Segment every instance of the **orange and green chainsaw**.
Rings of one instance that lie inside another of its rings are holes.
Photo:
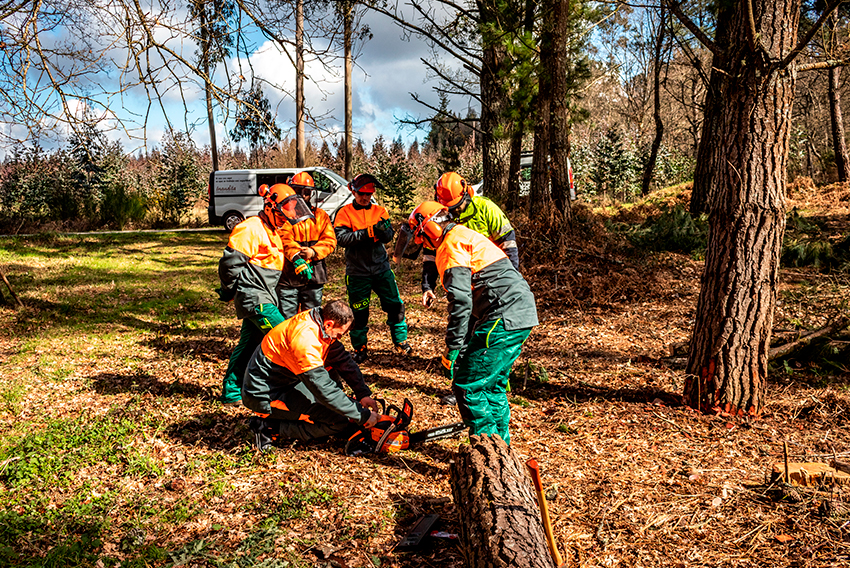
[[[413,414],[412,402],[405,398],[401,408],[391,405],[387,407],[384,400],[378,399],[383,409],[380,417],[375,426],[368,428],[361,426],[348,440],[345,447],[346,455],[354,457],[374,453],[392,453],[411,448],[419,444],[455,436],[469,428],[461,422],[433,428],[413,433],[408,430]]]

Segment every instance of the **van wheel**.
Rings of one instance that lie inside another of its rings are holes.
[[[232,211],[225,214],[223,219],[223,223],[227,231],[231,231],[240,223],[245,219],[241,213]]]

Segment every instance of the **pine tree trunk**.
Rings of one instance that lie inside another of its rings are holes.
[[[756,44],[765,48],[751,48],[746,2],[730,4],[720,10],[717,27],[727,35],[717,37],[717,44],[725,48],[718,101],[723,103],[706,108],[718,114],[705,119],[714,121],[713,194],[710,200],[710,225],[705,267],[690,348],[684,394],[685,404],[705,412],[757,415],[762,408],[782,240],[785,226],[785,183],[791,115],[796,77],[793,68],[782,70],[775,64],[792,50],[797,37],[800,0],[753,0]]]
[[[483,176],[489,195],[499,202],[504,202],[508,195],[508,184],[511,142],[509,134],[513,129],[506,118],[507,114],[508,98],[503,85],[504,69],[507,59],[506,48],[501,34],[494,34],[492,29],[499,29],[501,25],[498,7],[489,2],[477,1],[480,20],[479,26],[482,31],[482,64],[480,76],[481,112],[480,123],[482,135],[482,150]]]
[[[529,567],[552,568],[554,564],[547,543],[535,497],[535,493],[524,466],[499,436],[472,435],[469,444],[462,446],[450,469],[452,492],[461,523],[460,539],[466,559],[466,566],[470,568],[500,567],[525,568]]]
[[[659,20],[655,43],[653,76],[654,88],[654,111],[655,135],[652,143],[649,157],[645,166],[641,189],[641,195],[646,196],[649,191],[659,151],[663,137],[664,125],[661,116],[660,85],[661,70],[662,66],[661,55],[664,40],[666,13],[665,6],[662,2],[659,11]]]
[[[829,98],[832,132],[833,146],[838,177],[838,181],[843,182],[850,180],[850,159],[848,159],[847,147],[845,139],[842,113],[841,108],[841,98],[839,81],[840,67],[831,67],[829,70]]]
[[[305,167],[306,140],[305,137],[305,111],[304,88],[304,47],[303,43],[304,23],[304,11],[303,0],[296,0],[296,32],[295,36],[296,50],[296,167],[301,168]]]
[[[540,35],[540,47],[541,59],[538,75],[538,90],[536,102],[536,123],[534,133],[534,139],[528,210],[530,219],[539,219],[551,212],[549,148],[552,108],[552,77],[553,55],[552,18],[544,18]],[[541,13],[552,14],[556,0],[544,0],[541,4]]]
[[[549,16],[552,21],[552,89],[550,135],[549,151],[551,168],[551,194],[556,210],[569,225],[571,218],[568,161],[570,149],[570,119],[567,68],[568,36],[570,0],[554,0],[553,9]]]
[[[212,96],[212,90],[210,72],[211,68],[210,61],[210,35],[207,29],[206,14],[205,8],[202,7],[199,12],[200,18],[200,26],[203,31],[201,35],[202,39],[201,63],[205,76],[205,97],[209,134],[210,138],[211,158],[213,171],[218,171],[219,167],[219,159],[217,149],[217,140],[215,130]]]
[[[352,92],[352,77],[353,73],[352,44],[353,8],[354,0],[347,0],[342,3],[344,26],[344,50],[345,84],[344,88],[345,140],[344,178],[351,180],[354,175],[352,171],[353,137]]]

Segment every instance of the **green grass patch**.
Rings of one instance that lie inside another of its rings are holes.
[[[309,513],[308,506],[328,505],[334,498],[332,491],[306,481],[292,485],[280,484],[280,491],[260,501],[252,503],[249,508],[267,515],[262,524],[267,527],[272,527],[286,521],[305,518]]]
[[[19,435],[6,437],[0,446],[0,463],[5,463],[0,479],[8,488],[35,487],[67,487],[76,480],[82,469],[93,464],[115,465],[123,469],[126,475],[148,476],[160,474],[159,466],[136,449],[132,442],[139,425],[135,422],[112,413],[106,415],[50,420]]]

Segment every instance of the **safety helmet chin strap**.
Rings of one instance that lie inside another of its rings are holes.
[[[465,190],[460,200],[454,205],[450,207],[447,207],[448,211],[451,216],[456,218],[460,216],[472,202],[471,198],[468,192]]]

